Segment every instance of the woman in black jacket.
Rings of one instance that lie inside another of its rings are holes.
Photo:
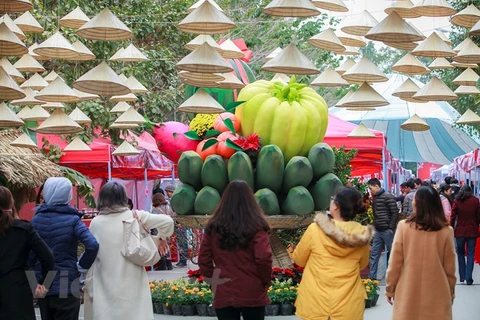
[[[32,249],[42,265],[42,272],[45,278],[47,274],[50,270],[54,270],[54,259],[53,255],[48,247],[38,235],[29,222],[14,218],[14,204],[12,194],[7,188],[0,186],[0,319],[31,320],[36,320],[33,305],[33,299],[32,290],[28,279],[36,281],[34,273],[31,277],[27,278],[26,267],[29,253]],[[42,284],[38,284],[35,291],[40,296],[45,294],[47,290]],[[36,283],[31,283],[33,290],[35,288]]]

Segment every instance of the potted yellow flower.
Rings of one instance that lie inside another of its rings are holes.
[[[170,311],[170,314],[181,316],[182,314],[182,309],[181,305],[182,297],[179,287],[179,285],[178,281],[175,281],[170,283],[165,301],[165,304],[166,310],[164,309],[164,314],[168,314],[165,311]]]
[[[367,279],[363,279],[362,281],[365,288],[365,290],[367,294],[367,298],[365,301],[365,307],[368,308],[375,306],[378,300],[379,295],[378,293],[379,289],[377,280]]]
[[[194,316],[195,314],[196,294],[199,290],[198,287],[194,287],[194,285],[190,284],[182,287],[182,291],[180,294],[180,303],[183,316]]]
[[[205,283],[199,283],[196,291],[196,298],[195,296],[196,308],[197,314],[200,316],[208,316],[208,307],[213,301],[213,295],[211,290],[209,286]]]
[[[163,298],[162,289],[164,289],[164,282],[161,282],[157,280],[149,282],[152,300],[153,309],[154,313],[159,314],[163,314],[163,308],[162,303],[164,302]]]

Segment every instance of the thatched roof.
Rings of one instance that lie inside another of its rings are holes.
[[[56,164],[50,161],[37,150],[12,146],[9,144],[23,133],[21,130],[0,130],[0,175],[4,176],[11,185],[16,188],[35,188],[40,186],[47,178],[57,176],[63,176],[62,170]]]

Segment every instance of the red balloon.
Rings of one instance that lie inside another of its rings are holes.
[[[175,163],[177,163],[181,155],[184,151],[195,150],[200,141],[190,140],[183,133],[190,131],[189,126],[179,122],[170,121],[155,125],[153,136],[157,143],[159,150],[170,160]]]

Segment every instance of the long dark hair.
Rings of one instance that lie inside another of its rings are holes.
[[[467,198],[471,196],[472,194],[472,190],[470,186],[466,185],[465,185],[461,187],[458,194],[456,198],[456,200],[463,201]]]
[[[427,231],[438,231],[449,225],[446,219],[440,197],[437,191],[433,187],[427,186],[422,186],[416,191],[415,196],[414,213],[406,219],[406,223],[414,224],[417,229]]]
[[[341,187],[338,191],[334,197],[333,200],[338,206],[340,210],[340,215],[344,220],[349,221],[353,220],[357,214],[360,214],[366,212],[366,210],[361,193],[353,187]]]
[[[11,227],[13,223],[14,218],[14,202],[13,197],[9,189],[5,188],[7,187],[0,186],[0,235],[4,235]]]
[[[220,234],[220,248],[223,250],[232,251],[238,249],[244,249],[248,247],[251,241],[257,232],[261,230],[270,231],[269,226],[264,217],[263,211],[256,201],[253,192],[247,183],[241,180],[233,180],[225,189],[221,200],[212,217],[205,227],[205,232],[210,235],[214,232]]]

